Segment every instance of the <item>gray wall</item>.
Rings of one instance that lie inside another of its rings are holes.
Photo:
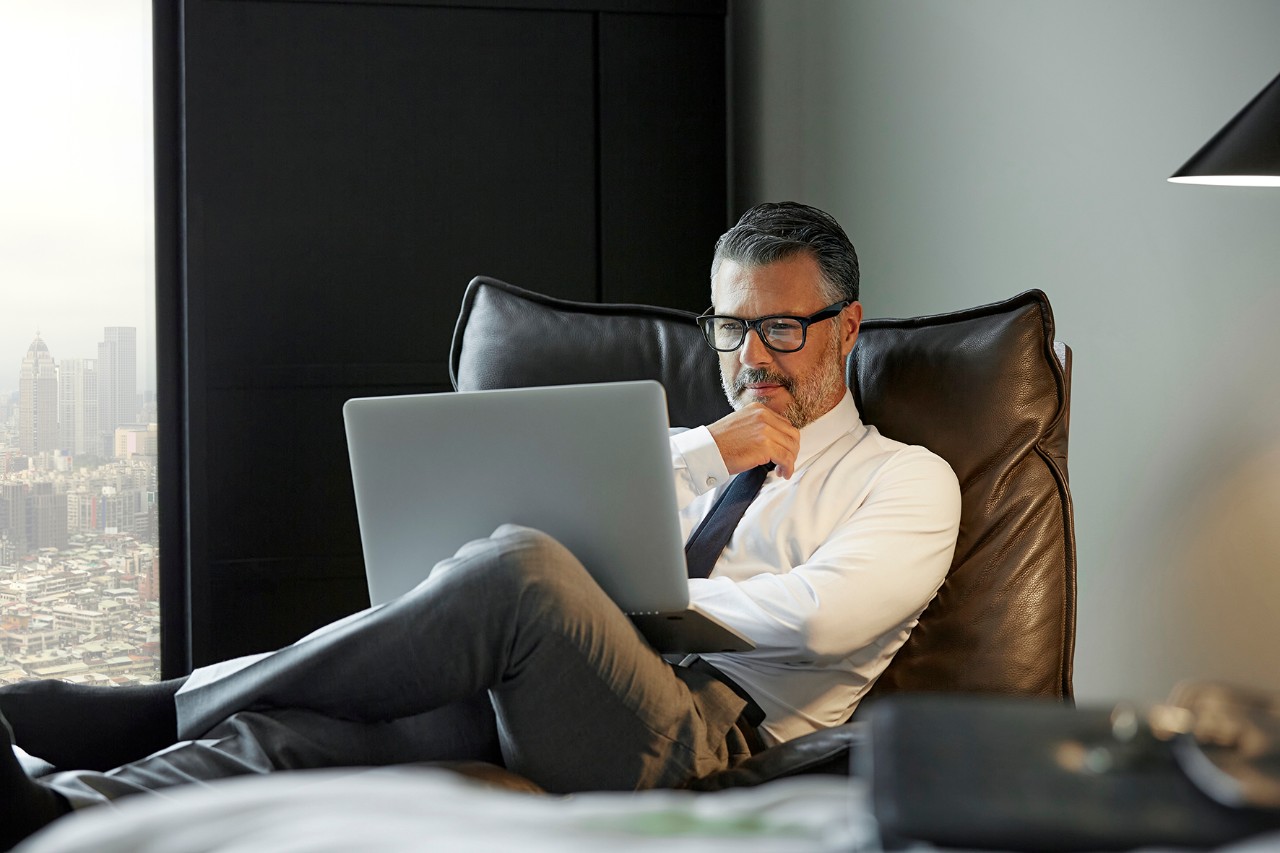
[[[1178,186],[1164,180],[1280,70],[1280,3],[1263,0],[1078,0],[1058,2],[1015,0],[737,0],[733,25],[736,207],[790,197],[826,208],[845,224],[861,254],[868,316],[902,316],[959,309],[1039,287],[1051,297],[1059,331],[1075,353],[1070,461],[1079,551],[1079,603],[1076,687],[1079,700],[1160,699],[1180,677],[1210,677],[1280,688],[1280,395],[1275,376],[1280,360],[1280,190]]]

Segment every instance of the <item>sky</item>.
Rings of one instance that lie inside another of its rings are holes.
[[[55,360],[95,357],[104,326],[138,327],[139,390],[154,390],[154,259],[150,0],[0,0],[0,396],[17,390],[21,361],[38,330]]]

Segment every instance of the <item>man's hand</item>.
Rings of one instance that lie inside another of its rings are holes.
[[[793,472],[800,441],[799,432],[786,418],[769,409],[763,403],[755,402],[707,426],[730,473],[735,474],[773,461],[780,476],[788,479]]]

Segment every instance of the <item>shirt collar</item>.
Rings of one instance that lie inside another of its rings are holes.
[[[797,468],[807,463],[843,436],[853,432],[865,430],[851,392],[847,390],[838,404],[829,411],[800,430],[800,443],[796,463]]]

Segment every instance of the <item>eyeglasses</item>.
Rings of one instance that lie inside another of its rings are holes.
[[[851,302],[843,300],[806,317],[787,315],[770,315],[749,320],[723,315],[703,314],[696,319],[709,346],[720,352],[733,352],[743,345],[749,329],[754,329],[766,347],[776,352],[789,353],[802,349],[806,342],[808,328],[811,324],[837,316]]]

